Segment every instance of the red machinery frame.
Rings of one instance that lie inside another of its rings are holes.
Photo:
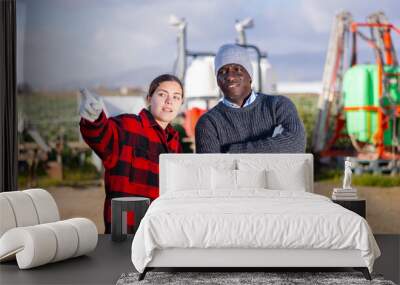
[[[394,59],[391,47],[392,47],[392,40],[390,34],[391,30],[393,30],[400,35],[400,29],[391,24],[377,23],[371,23],[351,22],[351,30],[353,37],[353,58],[350,66],[356,65],[356,39],[358,35],[365,40],[375,51],[378,70],[378,96],[380,100],[383,96],[383,83],[384,77],[399,77],[400,73],[385,73],[383,67],[384,63],[379,52],[379,48],[374,41],[368,38],[357,30],[361,27],[366,27],[370,28],[375,27],[380,28],[384,28],[383,36],[384,48],[384,53],[386,64],[390,65],[394,65]],[[378,129],[373,138],[377,149],[371,158],[371,154],[360,153],[358,154],[359,158],[372,159],[400,159],[400,154],[396,154],[386,150],[383,141],[383,135],[384,131],[388,126],[389,116],[385,114],[385,108],[389,108],[391,107],[373,106],[353,106],[351,107],[344,107],[342,111],[347,112],[363,110],[370,111],[378,113]],[[336,123],[334,132],[332,137],[328,142],[325,147],[320,153],[321,156],[331,156],[344,155],[343,151],[336,151],[331,149],[331,148],[339,138],[346,136],[342,134],[342,131],[345,126],[345,121],[340,111],[335,119]],[[400,105],[394,107],[395,116],[400,116]],[[331,82],[331,86],[334,86],[336,79],[336,74],[334,73]],[[335,71],[338,68],[340,59],[336,57],[335,66]],[[329,120],[326,120],[326,129],[328,128]]]

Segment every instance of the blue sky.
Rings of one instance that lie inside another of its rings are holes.
[[[235,41],[236,33],[234,26],[235,20],[250,17],[254,19],[255,27],[247,32],[248,42],[267,52],[280,81],[310,81],[321,80],[326,51],[332,22],[336,13],[342,10],[347,10],[352,13],[355,21],[364,21],[371,12],[384,11],[392,23],[400,28],[400,1],[396,0],[367,1],[333,0],[326,1],[312,0],[253,0],[190,1],[180,0],[161,1],[93,0],[17,0],[17,62],[18,80],[27,82],[37,88],[75,88],[80,85],[109,84],[122,84],[146,86],[152,78],[162,72],[171,72],[176,55],[176,30],[167,23],[171,14],[185,18],[188,23],[188,49],[194,51],[216,51],[221,44]],[[396,35],[396,47],[399,51],[400,35]]]

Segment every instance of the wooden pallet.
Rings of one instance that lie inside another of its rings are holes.
[[[352,164],[352,169],[355,174],[365,174],[363,173],[377,174],[396,175],[400,174],[400,160],[382,160],[384,159],[372,160],[360,159],[352,157],[351,156],[350,160]]]

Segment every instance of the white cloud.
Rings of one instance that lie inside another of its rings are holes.
[[[268,1],[258,0],[251,1],[239,0],[203,1],[199,0],[191,1],[178,0],[160,1],[94,1],[34,0],[27,8],[29,26],[25,32],[30,34],[24,44],[28,49],[24,59],[31,64],[21,64],[36,82],[51,80],[55,82],[68,82],[72,80],[99,77],[148,66],[172,66],[176,53],[176,41],[177,31],[167,23],[170,14],[186,18],[188,25],[188,50],[193,51],[210,51],[215,52],[220,45],[226,42],[234,42],[236,35],[234,28],[234,20],[246,17],[254,17],[255,27],[247,32],[249,42],[257,45],[271,55],[326,53],[331,25],[336,13],[341,10],[349,10],[357,20],[364,20],[368,14],[378,10],[384,10],[390,19],[399,25],[400,21],[398,15],[400,1],[346,0],[325,1],[317,0],[305,0],[293,1],[272,0]]]
[[[313,32],[320,33],[325,33],[330,31],[330,27],[333,19],[332,16],[332,10],[327,8],[327,1],[306,0],[301,2],[301,8],[299,12],[301,14],[301,18],[307,22],[309,27],[311,28]]]

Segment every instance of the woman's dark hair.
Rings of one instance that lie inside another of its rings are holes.
[[[171,81],[173,81],[179,84],[181,88],[182,92],[182,99],[184,96],[184,91],[182,81],[181,83],[180,79],[173,75],[169,74],[162,74],[154,79],[151,83],[149,87],[148,94],[147,96],[151,97],[162,82]]]

